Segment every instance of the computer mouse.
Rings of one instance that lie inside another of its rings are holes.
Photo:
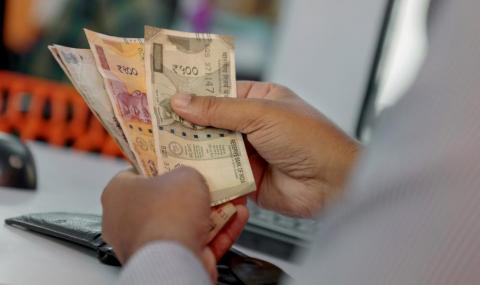
[[[15,136],[3,133],[0,133],[0,186],[14,188],[35,190],[37,186],[37,180],[36,169],[33,157],[28,147],[17,138]]]

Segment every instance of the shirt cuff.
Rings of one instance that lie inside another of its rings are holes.
[[[203,266],[197,258],[187,249],[178,243],[170,241],[158,241],[147,244],[143,247],[132,256],[124,267],[119,279],[118,285],[129,284],[170,284],[174,285],[201,284],[212,284],[211,280]]]

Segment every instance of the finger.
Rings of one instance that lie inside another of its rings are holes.
[[[191,167],[185,166],[181,166],[165,174],[151,178],[145,179],[151,184],[150,188],[154,189],[158,188],[157,186],[162,184],[169,185],[184,185],[187,190],[182,191],[192,191],[197,194],[202,193],[202,195],[206,195],[209,200],[210,192],[206,181],[203,175],[197,170]]]
[[[253,154],[255,155],[250,155],[248,156],[252,171],[256,185],[257,190],[259,190],[262,183],[265,172],[268,166],[268,163],[258,154]]]
[[[216,267],[216,263],[217,263],[214,255],[210,248],[206,247],[202,252],[200,256],[201,256],[201,260],[204,265],[214,284],[217,284],[218,274]]]
[[[268,165],[268,164],[255,149],[251,144],[246,136],[245,138],[244,136],[244,141],[248,157],[251,167],[256,185],[257,190],[260,189],[260,186],[262,182],[265,171]],[[258,191],[255,191],[254,194],[256,193]]]
[[[240,235],[248,220],[248,209],[242,205],[237,206],[237,212],[235,216],[219,233],[212,241],[209,245],[216,259],[219,260],[231,247]]]
[[[240,98],[264,98],[270,95],[271,91],[274,90],[275,85],[271,83],[266,82],[248,81],[238,81],[237,84],[237,97]]]
[[[250,91],[252,87],[255,82],[251,81],[237,81],[237,97],[240,98],[247,98],[250,93]]]
[[[116,182],[122,183],[131,179],[134,179],[138,177],[143,177],[138,174],[131,168],[128,169],[124,170],[123,170],[118,173],[114,176],[110,182],[111,183],[118,183]]]
[[[248,134],[257,128],[261,123],[266,113],[272,112],[269,107],[274,105],[274,102],[266,99],[246,99],[205,96],[196,96],[189,94],[180,93],[173,96],[171,101],[171,105],[175,112],[186,120],[198,125],[209,126],[237,131]]]
[[[231,201],[231,203],[233,203],[235,205],[246,205],[247,201],[247,198],[244,196],[237,198]]]
[[[103,208],[104,207],[109,203],[109,202],[112,198],[114,196],[113,193],[121,191],[120,187],[116,187],[119,185],[123,185],[131,179],[137,176],[134,172],[131,171],[131,169],[127,169],[129,170],[124,170],[116,174],[109,182],[103,191],[101,195],[100,200]]]

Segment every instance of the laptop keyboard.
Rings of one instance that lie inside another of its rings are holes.
[[[249,230],[253,230],[270,237],[295,244],[300,245],[311,240],[316,230],[316,221],[309,219],[301,219],[288,217],[269,211],[259,208],[253,203],[249,201],[247,205],[250,212],[250,217],[247,228]]]

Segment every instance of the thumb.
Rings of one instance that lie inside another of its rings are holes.
[[[255,129],[261,123],[262,115],[264,115],[267,107],[268,100],[262,99],[247,99],[207,96],[198,96],[182,93],[178,93],[171,98],[171,106],[175,112],[186,120],[198,125],[208,126],[242,132],[243,133],[249,133]]]

